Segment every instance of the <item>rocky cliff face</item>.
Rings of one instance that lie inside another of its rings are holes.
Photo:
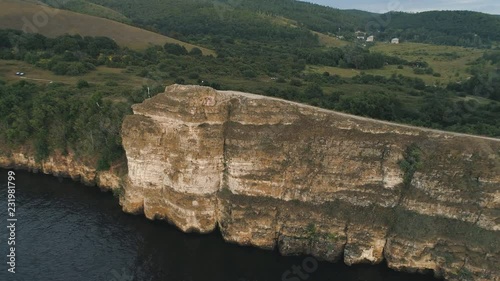
[[[226,241],[272,249],[277,246],[282,254],[310,254],[329,261],[343,259],[346,264],[387,262],[390,268],[408,271],[431,271],[450,280],[500,280],[500,140],[426,130],[356,117],[280,100],[245,93],[217,91],[207,87],[173,85],[167,88],[166,92],[133,107],[134,114],[125,119],[122,130],[123,143],[127,154],[129,173],[124,196],[121,201],[124,210],[133,213],[144,213],[148,218],[168,220],[184,231],[209,232],[219,227]]]
[[[105,190],[121,189],[121,176],[114,172],[110,171],[98,171],[93,167],[84,164],[74,160],[74,157],[69,155],[65,156],[61,155],[53,155],[41,162],[36,162],[34,157],[29,153],[13,152],[8,155],[0,156],[0,167],[7,168],[16,168],[36,172],[40,172],[56,176],[65,177],[81,182],[86,185],[96,185]]]

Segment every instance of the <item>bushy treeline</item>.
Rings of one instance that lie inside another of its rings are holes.
[[[428,86],[420,79],[394,75],[389,78],[363,74],[350,79],[345,79],[335,76],[314,74],[305,77],[305,81],[315,81],[302,89],[291,87],[280,89],[273,87],[265,89],[264,93],[268,95],[299,102],[307,103],[324,108],[341,111],[357,115],[424,127],[473,134],[500,137],[500,103],[490,102],[481,103],[473,99],[459,98],[455,92],[432,86]],[[351,83],[381,86],[386,90],[365,91],[361,93],[352,94],[344,91],[326,91],[318,85],[339,85]]]
[[[22,146],[33,149],[37,160],[45,159],[50,154],[57,151],[63,154],[72,153],[83,160],[91,161],[101,169],[108,169],[112,162],[123,156],[123,150],[121,144],[120,129],[123,116],[130,113],[130,102],[118,102],[105,98],[99,93],[83,93],[72,86],[66,86],[54,83],[45,86],[23,81],[8,85],[0,85],[0,137],[4,147],[17,147]]]
[[[41,68],[50,70],[59,75],[79,75],[87,73],[100,65],[112,65],[113,61],[111,55],[119,51],[119,47],[112,39],[105,37],[82,37],[79,35],[66,35],[55,38],[48,38],[39,34],[24,33],[19,31],[9,30],[0,30],[0,59],[11,59],[22,60]]]
[[[55,38],[48,38],[38,34],[31,34],[10,30],[0,30],[0,59],[12,59],[25,61],[43,69],[51,70],[54,74],[75,76],[85,74],[101,65],[118,68],[135,67],[144,67],[140,76],[146,76],[152,65],[157,66],[160,71],[165,71],[167,67],[171,68],[169,72],[177,70],[184,70],[188,66],[193,66],[195,71],[217,73],[221,75],[238,76],[248,78],[254,78],[261,75],[297,75],[306,68],[306,61],[293,53],[296,48],[292,47],[285,48],[271,44],[267,45],[254,42],[244,42],[236,47],[236,43],[226,40],[219,42],[217,50],[218,58],[202,56],[200,48],[194,48],[188,52],[184,47],[177,44],[167,43],[163,46],[152,46],[142,51],[137,51],[124,48],[119,48],[113,40],[103,37],[82,37],[78,35],[66,35]],[[194,67],[196,63],[199,67]]]
[[[397,12],[392,12],[381,16],[388,25],[376,25],[377,30],[370,30],[376,33],[380,40],[390,40],[391,38],[398,37],[405,41],[419,42],[444,45],[472,47],[483,47],[487,48],[491,47],[493,42],[500,41],[500,17],[476,12],[464,11],[432,11],[413,14]]]
[[[462,95],[471,95],[478,96],[494,100],[500,101],[500,51],[491,51],[484,54],[482,58],[478,59],[477,64],[470,67],[471,76],[466,80],[448,84],[447,89],[448,89]]]
[[[308,64],[329,66],[347,68],[352,68],[365,70],[370,69],[378,69],[382,68],[386,65],[407,65],[410,63],[403,59],[396,57],[384,55],[383,53],[370,52],[369,49],[358,46],[346,46],[348,47],[308,50],[298,50],[299,57],[305,59]]]
[[[456,83],[452,83],[448,84],[447,89],[464,95],[471,95],[483,97],[494,100],[500,101],[500,71],[494,71],[490,72],[478,72],[476,73],[464,82]]]

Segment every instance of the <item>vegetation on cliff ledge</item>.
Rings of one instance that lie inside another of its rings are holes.
[[[408,146],[403,154],[403,159],[399,160],[399,165],[404,174],[403,179],[403,184],[406,188],[410,187],[412,181],[415,173],[418,169],[418,168],[422,166],[421,157],[422,150],[416,144],[412,144]]]

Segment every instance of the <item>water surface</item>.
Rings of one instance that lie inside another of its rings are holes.
[[[0,248],[2,259],[0,270],[0,280],[53,281],[130,281],[134,280],[203,281],[297,281],[301,280],[322,281],[424,281],[436,280],[429,276],[394,272],[383,265],[375,266],[348,266],[323,262],[317,263],[317,269],[308,274],[302,266],[305,260],[307,266],[313,266],[311,257],[282,257],[276,252],[225,243],[218,233],[207,235],[185,234],[164,222],[148,220],[141,216],[123,214],[116,200],[110,193],[103,193],[97,188],[50,176],[16,171],[17,222],[16,229],[16,274],[7,273],[7,201],[7,170],[0,169],[1,235]],[[301,269],[301,274],[292,273],[294,267]]]

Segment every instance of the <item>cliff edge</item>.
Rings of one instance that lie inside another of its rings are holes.
[[[210,232],[218,227],[227,241],[270,249],[276,247],[285,255],[308,254],[330,261],[342,260],[347,264],[387,262],[389,267],[399,270],[424,272],[430,271],[449,280],[500,280],[500,140],[429,130],[358,117],[271,98],[239,92],[219,91],[206,87],[173,85],[168,87],[165,92],[132,107],[135,115],[126,117],[121,131],[128,162],[128,177],[121,203],[127,213],[144,213],[147,218],[168,220],[184,231]]]

